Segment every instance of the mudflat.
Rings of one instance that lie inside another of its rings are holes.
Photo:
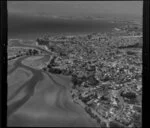
[[[17,84],[22,83],[22,84],[28,80],[31,79],[32,75],[33,76],[32,72],[26,69],[22,68],[17,68],[14,72],[9,75],[8,76],[8,86],[12,86]]]
[[[8,121],[8,126],[45,126],[66,127],[70,127],[75,126],[73,127],[82,126],[89,127],[96,126],[95,122],[91,120],[91,118],[85,112],[83,108],[82,108],[78,105],[73,103],[69,94],[67,86],[71,86],[69,84],[70,82],[68,78],[68,84],[64,82],[59,83],[55,82],[60,80],[58,76],[53,76],[51,73],[51,79],[50,76],[44,73],[43,74],[44,78],[42,81],[38,82],[36,86],[34,91],[34,95],[22,106],[13,114],[10,117]],[[65,84],[67,85],[62,85]]]
[[[27,65],[22,64],[22,60],[26,59],[28,58],[23,58],[25,59],[18,59],[16,63],[16,70],[10,74],[8,75],[10,84],[9,82],[8,94],[10,95],[8,101],[8,112],[7,125],[10,126],[23,126],[28,127],[26,126],[43,127],[95,127],[97,126],[96,121],[90,118],[90,117],[85,111],[82,107],[77,104],[75,104],[72,100],[70,92],[69,93],[71,86],[71,77],[67,76],[52,74],[47,72],[43,72]],[[35,62],[40,59],[38,58],[40,57],[36,57],[37,60],[33,61]],[[21,66],[23,68],[17,68],[17,67]],[[33,76],[32,79],[30,73],[31,75],[31,72]],[[19,82],[14,82],[17,81]],[[20,86],[19,84],[20,81]]]
[[[17,68],[16,70],[9,75],[8,75],[7,79],[9,80],[7,80],[8,86],[8,100],[14,95],[15,95],[17,90],[22,86],[29,80],[31,79],[33,75],[31,71],[23,68]]]

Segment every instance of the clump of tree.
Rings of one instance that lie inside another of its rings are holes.
[[[124,92],[126,93],[122,92],[121,95],[123,97],[130,99],[135,99],[136,98],[136,94],[132,92]]]
[[[55,61],[56,61],[57,56],[53,56],[53,57],[47,67],[49,68],[53,67],[57,65]]]
[[[48,45],[49,44],[49,40],[47,39],[37,38],[36,41],[37,41],[39,45]]]
[[[35,49],[29,49],[26,53],[26,55],[35,55],[39,54],[39,51]]]
[[[125,46],[123,46],[117,47],[121,49],[128,48],[142,48],[142,43],[138,43],[140,42],[133,44]]]
[[[55,74],[61,74],[63,72],[59,69],[53,68],[49,68],[48,71]]]
[[[142,126],[142,117],[141,119],[142,115],[140,114],[134,113],[136,114],[133,114],[132,118],[133,116],[134,128],[141,128]]]
[[[124,127],[115,122],[111,121],[109,124],[110,128],[124,128]]]
[[[129,92],[123,93],[123,92],[119,95],[122,96],[124,99],[124,101],[130,104],[134,104],[138,103],[138,100],[136,94],[133,92]]]
[[[125,52],[129,55],[136,55],[136,52],[130,51]]]

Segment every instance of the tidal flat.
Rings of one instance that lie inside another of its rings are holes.
[[[31,79],[33,75],[32,72],[26,69],[22,68],[17,68],[16,70],[9,75],[8,75],[7,79],[9,80],[7,80],[8,84],[8,100],[12,97],[14,96],[12,95],[15,95],[17,90],[24,84],[29,80]]]
[[[14,96],[10,97],[7,104],[8,104],[8,117],[7,121],[8,121],[7,125],[10,126],[26,126],[41,127],[39,126],[47,127],[51,126],[52,127],[76,127],[80,126],[87,127],[95,127],[97,126],[96,122],[92,119],[90,117],[85,111],[82,107],[76,104],[72,101],[71,96],[69,90],[71,87],[71,81],[70,77],[68,77],[60,75],[56,75],[44,72],[43,72],[32,67],[31,66],[22,64],[22,60],[27,59],[31,60],[31,58],[23,58],[25,59],[18,59],[16,63],[17,63],[17,67],[19,66],[23,68],[16,68],[16,70],[9,75],[9,79],[10,82],[8,83],[11,88],[12,89],[8,89],[8,92],[13,94],[15,92]],[[48,58],[49,57],[45,56],[47,58],[35,57],[35,61],[42,59],[47,60]],[[22,81],[18,78],[20,77],[25,81],[26,79],[26,82],[17,83],[17,81]],[[30,73],[33,73],[33,77],[31,78],[27,82],[27,78],[31,77]],[[10,80],[14,81],[14,78],[16,82],[12,83]]]

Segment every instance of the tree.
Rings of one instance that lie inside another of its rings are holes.
[[[87,35],[88,39],[90,40],[92,37],[92,35]]]
[[[34,49],[33,52],[34,55],[38,54],[38,51]]]

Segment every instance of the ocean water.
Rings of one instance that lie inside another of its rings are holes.
[[[81,20],[61,19],[55,19],[43,17],[37,17],[25,16],[21,15],[9,14],[8,17],[8,36],[9,40],[11,38],[30,39],[35,39],[40,36],[44,34],[49,33],[50,35],[61,34],[68,34],[72,35],[77,34],[83,34],[95,32],[107,32],[112,30],[113,28],[118,26],[119,25],[121,24],[117,23],[112,23],[111,21],[97,20]]]

